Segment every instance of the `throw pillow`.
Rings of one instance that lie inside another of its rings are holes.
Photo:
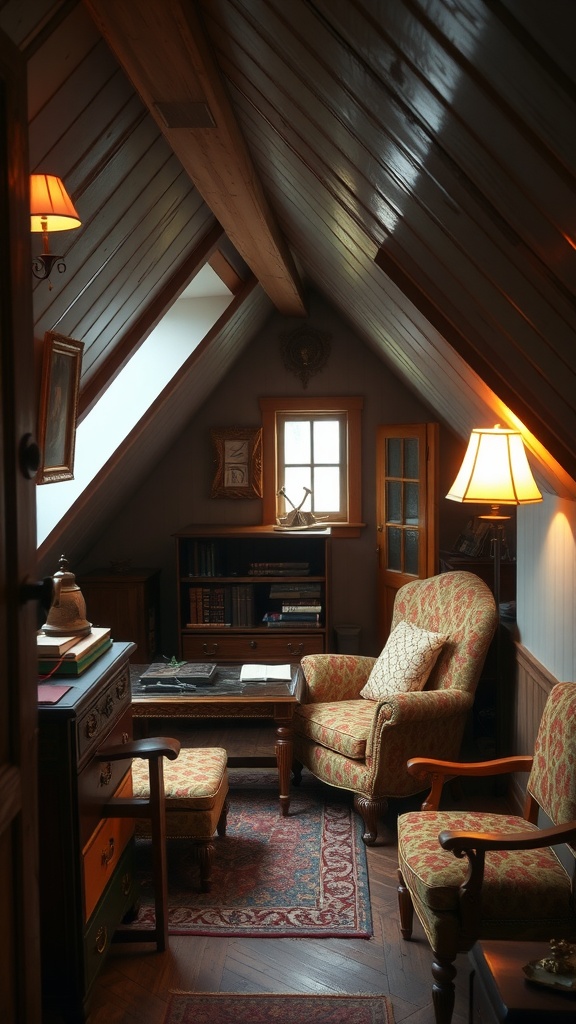
[[[439,655],[441,648],[447,639],[447,635],[428,631],[405,621],[400,621],[390,635],[383,650],[374,665],[367,681],[359,695],[367,699],[378,700],[399,692],[407,692],[423,689]]]

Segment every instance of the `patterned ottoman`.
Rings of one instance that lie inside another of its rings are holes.
[[[164,783],[166,803],[166,826],[167,838],[180,838],[189,839],[197,850],[199,859],[201,887],[202,891],[209,892],[214,846],[212,840],[215,830],[219,836],[225,836],[228,805],[227,751],[222,748],[182,748],[177,758],[172,761],[164,758]],[[133,796],[149,799],[148,763],[144,760],[135,757],[132,762]],[[150,822],[146,819],[138,819],[136,831],[138,835],[150,835]]]

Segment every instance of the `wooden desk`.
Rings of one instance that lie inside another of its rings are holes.
[[[474,970],[471,979],[471,1003],[470,1024],[502,1024],[573,1024],[576,1019],[576,993],[565,993],[535,984],[526,979],[522,969],[525,964],[544,956],[550,951],[546,942],[516,942],[495,940],[476,943],[469,955]]]
[[[288,814],[290,803],[290,779],[293,751],[293,737],[292,724],[295,708],[301,702],[304,680],[299,664],[291,665],[292,677],[290,683],[276,681],[239,683],[240,665],[219,664],[213,681],[206,685],[198,685],[197,690],[191,693],[160,694],[147,692],[138,681],[132,680],[132,708],[134,720],[139,723],[141,732],[146,732],[146,724],[142,727],[142,720],[161,719],[198,719],[223,718],[262,719],[273,720],[276,726],[275,761],[278,770],[280,807],[283,817]],[[259,766],[274,765],[274,760],[251,757],[229,758],[229,766]]]

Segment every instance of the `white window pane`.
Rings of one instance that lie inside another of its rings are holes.
[[[327,463],[338,464],[340,460],[340,425],[338,421],[334,420],[320,420],[313,423],[314,437],[314,459],[315,463]]]
[[[340,512],[340,470],[336,467],[321,467],[314,470],[314,479],[313,510],[320,513],[325,512]]]
[[[285,474],[285,489],[288,497],[294,506],[298,506],[304,497],[305,492],[304,488],[311,489],[311,476],[309,467],[287,467]],[[302,506],[302,511],[311,511],[311,505],[310,496],[306,495],[306,500]],[[290,502],[286,501],[286,511],[289,511],[291,507]]]
[[[286,463],[310,463],[311,458],[310,425],[309,421],[297,420],[295,421],[286,421],[284,428],[284,458]]]

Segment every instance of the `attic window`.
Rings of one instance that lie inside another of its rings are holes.
[[[263,430],[263,523],[276,523],[277,517],[290,511],[290,506],[278,492],[283,486],[291,502],[298,505],[304,497],[303,511],[311,511],[320,517],[328,516],[327,525],[347,527],[361,523],[361,417],[363,398],[346,396],[314,398],[266,398],[260,400]],[[308,488],[312,491],[312,495],[305,496]]]

